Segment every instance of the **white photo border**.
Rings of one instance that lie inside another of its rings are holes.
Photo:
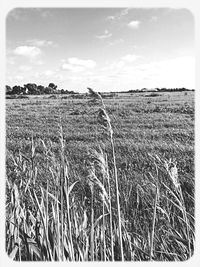
[[[0,248],[0,262],[1,266],[20,266],[25,264],[38,265],[44,264],[50,266],[58,264],[64,266],[68,264],[75,266],[81,264],[104,265],[109,265],[113,266],[113,264],[122,265],[149,265],[153,266],[158,265],[166,266],[170,265],[177,266],[188,266],[192,267],[199,266],[200,262],[200,177],[199,179],[200,169],[199,165],[200,159],[199,141],[200,121],[200,106],[198,101],[200,100],[200,74],[200,52],[200,1],[194,0],[114,0],[45,0],[4,0],[1,2],[0,13],[0,33],[1,38],[0,61],[0,89],[1,112],[0,121],[1,128],[0,135],[0,154],[1,158],[0,169],[1,176],[0,183],[0,209],[1,213],[0,228],[0,235],[1,239]],[[5,122],[5,93],[6,53],[6,16],[12,9],[21,7],[28,8],[46,8],[95,7],[95,8],[102,7],[119,7],[124,8],[128,7],[143,8],[158,8],[162,7],[179,8],[188,8],[192,13],[195,20],[195,57],[196,61],[195,76],[195,123],[195,239],[196,237],[194,254],[190,259],[184,262],[116,262],[112,263],[96,262],[79,263],[59,262],[20,262],[12,261],[5,252],[5,157],[6,153],[5,144],[6,131]]]

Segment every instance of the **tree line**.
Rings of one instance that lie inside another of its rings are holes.
[[[34,95],[53,94],[74,94],[72,95],[78,94],[77,92],[61,89],[58,90],[56,85],[53,83],[48,83],[50,84],[46,87],[42,85],[38,85],[34,83],[26,83],[28,84],[24,84],[24,86],[15,85],[12,87],[8,85],[6,85],[6,95]],[[129,93],[148,92],[167,92],[194,91],[194,89],[188,89],[183,87],[181,88],[158,88],[150,89],[146,88],[123,91],[123,93]]]
[[[26,83],[28,84],[24,84],[24,86],[15,85],[12,87],[8,85],[6,85],[6,95],[21,95],[19,94],[26,95],[35,95],[50,94],[54,94],[58,93],[65,94],[77,94],[73,91],[70,91],[62,89],[61,90],[57,90],[57,85],[56,85],[53,83],[48,83],[50,84],[46,87],[42,85],[38,85],[34,83]]]
[[[194,91],[194,89],[188,89],[184,87],[180,88],[157,88],[151,89],[145,88],[132,90],[126,91],[126,93],[130,93],[145,92],[177,92],[190,91]]]

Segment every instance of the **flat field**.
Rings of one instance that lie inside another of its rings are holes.
[[[113,130],[114,153],[108,130],[98,120],[98,112],[101,107],[101,101],[88,97],[81,99],[68,97],[63,95],[41,96],[28,96],[28,98],[6,99],[6,145],[7,153],[6,157],[7,179],[7,230],[6,249],[11,258],[18,260],[100,260],[186,260],[193,254],[194,227],[194,92],[168,92],[156,93],[145,92],[129,94],[118,93],[114,97],[103,99]],[[20,221],[18,229],[14,221],[16,214],[16,205],[30,216],[32,213],[45,219],[47,223],[41,225],[40,241],[34,230],[34,220],[28,222]],[[74,185],[72,189],[63,196],[57,187],[62,177],[62,170],[65,166],[68,186]],[[20,238],[21,249],[15,246],[18,231],[23,223],[23,230],[20,235],[27,234],[34,244],[28,247],[24,237]],[[110,185],[108,178],[104,179],[99,162],[107,166],[110,179]],[[92,169],[98,181],[92,185],[88,174]],[[120,215],[115,198],[119,192]],[[116,174],[118,181],[118,192],[114,180]],[[59,209],[56,203],[61,203],[64,198],[63,206]],[[55,244],[50,243],[52,235],[56,239]],[[69,211],[65,217],[62,213],[65,209]],[[44,213],[40,211],[43,207],[47,207]],[[56,226],[63,225],[59,231]],[[49,206],[50,197],[53,204]],[[56,218],[54,211],[60,215]],[[8,205],[15,200],[13,206]],[[16,226],[13,231],[11,224]],[[46,232],[48,237],[41,235]],[[15,194],[19,196],[18,203]],[[14,243],[12,235],[16,238]],[[12,193],[15,197],[13,201]]]

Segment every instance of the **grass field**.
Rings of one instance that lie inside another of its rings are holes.
[[[75,99],[62,96],[30,96],[26,99],[6,99],[6,144],[7,194],[6,209],[7,213],[6,224],[6,251],[13,260],[67,260],[86,261],[90,260],[103,261],[118,260],[137,261],[158,260],[163,261],[186,260],[193,254],[194,246],[194,101],[194,92],[176,92],[125,94],[121,93],[112,98],[103,99],[108,117],[99,117],[99,108],[103,108],[100,100],[89,97],[82,99]],[[113,137],[109,128],[109,118],[112,127]]]

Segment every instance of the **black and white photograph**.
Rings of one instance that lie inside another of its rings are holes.
[[[6,126],[5,157],[5,250],[8,258],[16,262],[32,261],[37,262],[47,261],[56,262],[111,262],[115,261],[126,262],[180,262],[189,260],[194,255],[195,241],[195,91],[195,22],[193,13],[188,8],[160,7],[68,7],[50,7],[17,7],[8,12],[6,19],[6,47],[5,122]]]

